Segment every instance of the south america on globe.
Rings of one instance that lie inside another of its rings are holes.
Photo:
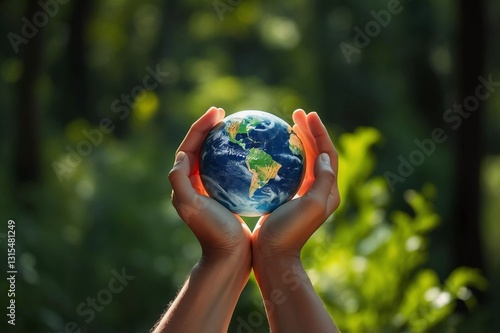
[[[254,110],[247,110],[238,112],[228,116],[213,127],[207,135],[200,150],[199,163],[201,180],[209,196],[213,198],[234,213],[244,216],[259,216],[267,214],[292,198],[297,192],[301,184],[305,169],[305,152],[301,141],[290,125],[280,118],[270,113]]]

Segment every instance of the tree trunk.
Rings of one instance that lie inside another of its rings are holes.
[[[456,146],[456,164],[455,195],[453,209],[455,214],[452,222],[454,226],[454,241],[453,245],[454,261],[456,266],[469,266],[484,269],[484,262],[481,244],[480,229],[480,204],[481,200],[480,181],[480,167],[483,155],[482,125],[484,105],[479,102],[479,107],[471,113],[469,118],[463,119],[461,126],[457,129]],[[475,96],[475,89],[480,83],[478,76],[488,77],[484,73],[485,43],[485,19],[483,11],[484,0],[461,0],[459,9],[458,50],[458,69],[459,81],[458,85],[459,93],[458,100],[461,104],[467,96]]]
[[[70,36],[68,46],[69,69],[67,78],[67,88],[69,91],[67,101],[67,107],[63,108],[60,113],[63,126],[78,117],[85,118],[91,122],[98,121],[95,111],[89,107],[90,95],[88,80],[86,58],[86,51],[85,32],[92,10],[93,0],[76,0],[74,4],[73,12],[70,19]]]
[[[27,44],[22,46],[24,70],[19,82],[19,106],[17,116],[16,133],[14,163],[14,183],[15,187],[14,192],[17,193],[22,186],[29,183],[36,183],[40,181],[41,174],[40,169],[40,116],[38,108],[37,98],[36,83],[41,71],[42,64],[43,44],[43,28],[40,28],[36,36],[29,40]],[[27,5],[25,16],[29,19],[40,9],[37,0],[31,0]]]

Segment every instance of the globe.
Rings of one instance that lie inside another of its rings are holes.
[[[292,198],[297,192],[301,184],[305,169],[305,154],[302,142],[289,124],[277,116],[263,111],[251,110],[245,110],[229,115],[211,129],[204,140],[200,152],[199,160],[200,176],[208,195],[236,214],[244,216],[259,216],[267,214]]]

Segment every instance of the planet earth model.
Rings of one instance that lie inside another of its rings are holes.
[[[280,118],[267,112],[252,110],[236,112],[225,118],[213,127],[207,135],[201,147],[199,162],[201,180],[209,196],[213,198],[234,213],[244,216],[260,216],[271,212],[279,206],[291,199],[297,192],[301,184],[305,169],[305,152],[301,141],[290,125]]]

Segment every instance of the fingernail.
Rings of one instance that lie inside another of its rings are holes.
[[[321,158],[322,162],[329,164],[330,164],[330,158],[328,154],[327,153],[323,153],[320,156],[320,160]]]
[[[186,154],[183,151],[179,151],[176,156],[174,165],[176,165],[184,160]]]

